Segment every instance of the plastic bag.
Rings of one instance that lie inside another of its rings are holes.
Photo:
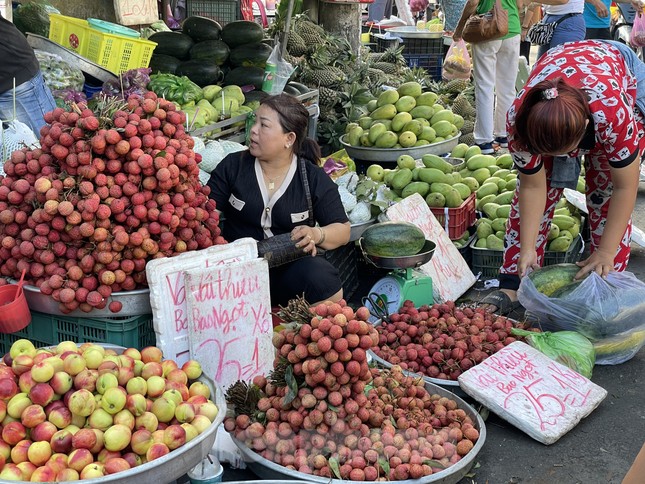
[[[271,95],[276,95],[281,93],[286,85],[294,70],[293,66],[282,58],[281,51],[281,46],[280,42],[276,42],[272,52],[268,59],[266,64],[262,90],[263,91]]]
[[[528,344],[553,360],[566,366],[589,379],[591,378],[593,367],[595,363],[595,352],[593,344],[584,336],[579,333],[572,331],[544,332],[536,332],[528,331],[517,328],[513,328],[510,332],[514,335],[525,337]]]
[[[630,36],[630,43],[632,47],[645,47],[645,15],[642,14],[642,12],[638,12],[634,19],[632,28]]]
[[[645,343],[645,284],[636,278],[631,272],[612,272],[604,279],[593,272],[580,283],[576,283],[577,287],[566,296],[559,298],[548,297],[538,291],[529,277],[522,278],[518,294],[519,301],[531,316],[535,317],[543,330],[569,330],[579,332],[593,342],[597,352],[596,364],[617,364],[629,360]]]
[[[81,69],[73,66],[59,56],[45,51],[35,50],[36,57],[40,65],[40,69],[43,75],[44,81],[51,91],[71,89],[75,91],[82,91],[85,81],[85,77]]]
[[[49,14],[60,14],[60,11],[45,1],[31,1],[29,2],[23,2],[16,7],[13,11],[13,23],[23,34],[32,33],[42,36],[46,38],[49,36],[50,22]]]
[[[467,50],[465,40],[461,39],[460,40],[452,43],[448,51],[442,67],[442,77],[447,80],[460,79],[469,79],[471,74],[471,60]]]

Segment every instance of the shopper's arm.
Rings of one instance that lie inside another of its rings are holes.
[[[597,13],[598,17],[603,18],[608,16],[609,12],[607,8],[604,3],[600,0],[585,0],[585,3],[592,5],[595,9]]]
[[[547,190],[546,173],[543,165],[535,174],[524,174],[520,172],[519,177],[520,184],[519,193],[519,210],[521,215],[520,246],[520,256],[518,262],[518,276],[522,277],[527,274],[529,269],[534,269],[538,268],[537,259],[536,244],[547,198]]]

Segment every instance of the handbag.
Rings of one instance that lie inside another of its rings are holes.
[[[301,248],[296,246],[289,233],[282,234],[269,237],[257,242],[258,256],[265,258],[268,262],[269,268],[277,267],[289,263],[306,256],[311,256]],[[306,170],[305,159],[299,158],[300,169],[304,192],[307,200],[309,216],[309,225],[314,227],[312,200]]]
[[[462,36],[463,40],[472,43],[482,42],[499,39],[508,34],[508,13],[502,6],[500,0],[496,0],[491,10],[485,13],[470,16],[466,22],[463,29]]]
[[[556,29],[559,24],[566,19],[578,14],[576,13],[571,13],[564,15],[556,21],[552,22],[544,22],[543,20],[531,26],[526,35],[526,40],[536,45],[545,45],[550,43]]]

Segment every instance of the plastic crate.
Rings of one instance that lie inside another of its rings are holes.
[[[36,347],[54,345],[67,340],[79,343],[85,342],[108,343],[128,347],[142,348],[147,346],[156,344],[156,338],[153,326],[153,318],[151,314],[139,316],[106,318],[76,317],[53,315],[32,311],[32,322],[21,331],[10,334],[0,334],[0,350],[1,354],[8,352],[12,344],[17,340],[23,338],[29,339]]]
[[[87,38],[87,50],[84,56],[88,59],[98,64],[117,75],[128,70],[138,68],[147,67],[153,52],[157,44],[154,42],[142,39],[137,39],[103,32],[90,28]]]
[[[383,34],[372,34],[371,37],[376,44],[376,52],[383,52],[389,48],[396,47],[400,43],[403,48],[404,57],[407,54],[439,54],[443,56],[443,38],[437,38],[428,39],[420,38],[403,38],[400,40],[397,38],[391,39],[383,38]]]
[[[80,55],[85,57],[87,52],[89,34],[91,29],[87,20],[64,16],[59,14],[50,14],[50,22],[49,39],[68,49],[72,50]]]
[[[419,67],[423,68],[427,71],[429,76],[436,80],[441,79],[442,73],[443,54],[408,54],[404,51],[403,55],[407,62],[409,68]]]
[[[186,7],[187,17],[192,16],[203,16],[215,20],[223,26],[228,23],[242,19],[240,3],[238,0],[186,0]]]
[[[455,240],[459,239],[470,226],[474,224],[476,217],[475,208],[476,200],[476,196],[473,192],[458,208],[435,208],[431,207],[431,211],[440,224],[443,225],[448,234],[450,239]]]
[[[334,250],[327,250],[324,255],[327,260],[338,269],[343,289],[343,298],[349,300],[359,285],[357,262],[357,249],[354,242],[351,242]]]
[[[475,275],[480,272],[484,278],[497,278],[501,266],[503,261],[503,250],[496,250],[479,248],[475,246],[476,240],[471,243],[472,257],[472,270]],[[562,263],[572,263],[577,262],[580,258],[583,243],[581,235],[578,235],[566,252],[545,251],[543,262],[543,266],[547,266]]]

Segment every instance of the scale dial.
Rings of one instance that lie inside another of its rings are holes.
[[[369,293],[379,295],[386,301],[387,307],[387,313],[390,314],[397,312],[401,302],[401,284],[398,279],[390,276],[386,276],[375,283]],[[367,301],[366,307],[370,310],[370,313],[377,313],[372,306],[371,302]],[[370,322],[375,323],[378,318],[372,314],[369,319]]]

